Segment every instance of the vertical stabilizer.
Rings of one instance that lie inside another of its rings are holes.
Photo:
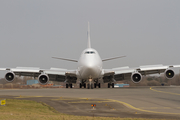
[[[90,48],[91,48],[90,35],[90,25],[88,21],[88,29],[87,33],[88,41],[87,47]]]

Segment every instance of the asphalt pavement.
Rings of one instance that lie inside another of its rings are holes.
[[[91,116],[117,117],[134,118],[163,118],[176,119],[180,119],[180,87],[130,87],[128,88],[121,88],[109,89],[105,88],[99,89],[68,89],[64,88],[48,89],[0,89],[0,98],[4,98],[23,99],[33,100],[39,102],[43,102],[53,107],[58,111],[62,113],[70,114],[74,115]],[[96,105],[94,108],[90,105]]]

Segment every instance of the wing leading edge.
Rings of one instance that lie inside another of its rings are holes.
[[[124,67],[109,69],[104,69],[104,82],[109,82],[109,80],[105,80],[105,77],[108,76],[112,76],[111,78],[113,77],[116,81],[120,81],[130,79],[132,79],[133,82],[137,83],[141,81],[142,76],[144,76],[152,74],[158,74],[165,73],[166,78],[171,79],[169,78],[173,78],[175,74],[173,70],[171,69],[174,68],[180,67],[180,65],[165,66],[163,65],[149,65],[147,66],[142,66],[135,68]],[[137,77],[137,82],[136,80]]]
[[[48,84],[46,83],[50,80],[51,81],[56,81],[61,82],[68,81],[72,83],[75,83],[77,79],[76,74],[76,70],[70,70],[59,68],[42,69],[38,68],[28,67],[17,67],[15,68],[0,68],[0,70],[1,70],[5,71],[4,70],[8,71],[5,76],[6,80],[9,82],[13,81],[16,75],[19,76],[27,76],[31,77],[38,78],[39,82],[39,83],[44,84]],[[43,82],[39,80],[41,78],[46,79],[46,82],[43,83]]]

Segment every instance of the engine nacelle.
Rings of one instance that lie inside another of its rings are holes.
[[[139,83],[142,79],[142,75],[141,74],[137,72],[138,73],[133,73],[131,76],[131,80],[135,83]]]
[[[174,77],[175,73],[172,69],[168,69],[165,71],[165,75],[167,79],[172,79]]]
[[[9,72],[5,74],[5,78],[7,82],[11,82],[14,81],[15,77],[15,74],[13,72]]]
[[[49,81],[49,76],[45,74],[42,74],[38,76],[38,79],[39,83],[43,85],[48,83]]]

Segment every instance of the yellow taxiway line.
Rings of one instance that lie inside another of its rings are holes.
[[[176,95],[180,95],[180,94],[176,93],[169,92],[161,91],[160,91],[153,89],[155,87],[150,87],[150,90],[157,92],[159,92],[169,94]]]
[[[18,97],[13,97],[16,98],[29,98],[40,97],[44,97],[42,96],[20,96]]]
[[[113,102],[111,101],[78,101],[76,102],[67,102],[70,103],[98,103],[109,102]]]
[[[145,112],[154,113],[158,114],[156,113],[161,114],[167,114],[180,115],[180,113],[176,113],[164,112],[160,112],[154,111],[146,110],[139,108],[137,108],[127,103],[121,101],[109,99],[108,100],[122,104],[129,108],[140,111]]]

